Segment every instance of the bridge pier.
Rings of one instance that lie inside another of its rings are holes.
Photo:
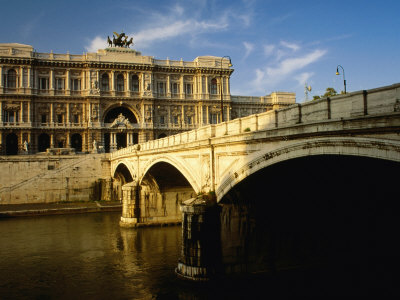
[[[138,183],[134,181],[129,183],[122,186],[123,200],[123,204],[122,215],[120,223],[120,227],[135,227],[140,221],[140,205],[139,188]]]
[[[204,282],[216,277],[220,273],[221,263],[220,229],[219,222],[219,206],[215,202],[201,197],[193,198],[183,202],[181,206],[182,216],[182,252],[176,269],[176,273],[180,278],[193,281]]]

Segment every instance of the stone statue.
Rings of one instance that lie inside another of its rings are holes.
[[[133,45],[133,38],[128,39],[128,36],[123,32],[119,34],[117,32],[113,32],[113,39],[112,42],[108,35],[107,40],[107,42],[109,46],[119,47],[123,47],[128,48],[131,46],[129,45]]]
[[[27,152],[28,152],[28,142],[25,140],[23,144],[24,146],[24,151]]]
[[[97,150],[97,143],[95,139],[93,142],[93,150]]]
[[[110,127],[116,127],[123,126],[127,127],[130,126],[129,118],[128,120],[121,112],[116,119],[113,122]]]

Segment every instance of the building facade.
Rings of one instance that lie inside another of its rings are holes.
[[[0,155],[31,154],[41,152],[53,153],[86,152],[111,152],[119,148],[197,128],[209,124],[215,124],[224,121],[287,106],[295,103],[295,93],[278,92],[262,97],[230,96],[230,77],[233,71],[228,58],[209,56],[201,56],[190,62],[185,61],[159,60],[128,48],[112,47],[81,55],[46,53],[37,53],[32,46],[19,44],[0,44]]]

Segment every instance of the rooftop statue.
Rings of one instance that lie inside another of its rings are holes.
[[[131,44],[132,46],[133,44],[133,38],[128,39],[128,36],[123,32],[119,34],[115,32],[113,32],[113,39],[112,41],[108,35],[107,40],[108,44],[111,48],[112,46],[117,47],[122,47],[129,48]]]

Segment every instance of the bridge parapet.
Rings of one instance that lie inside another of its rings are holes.
[[[311,101],[300,104],[296,103],[286,108],[266,112],[232,120],[218,124],[209,125],[190,131],[156,140],[150,141],[140,144],[141,151],[158,149],[166,147],[177,146],[195,141],[208,140],[208,139],[235,135],[262,130],[269,130],[294,126],[301,124],[321,123],[326,121],[343,120],[351,118],[395,113],[400,111],[400,84],[393,85],[364,91],[359,91]],[[126,148],[119,150],[111,154],[111,159],[115,159],[121,156],[134,153],[137,149],[134,145]]]

